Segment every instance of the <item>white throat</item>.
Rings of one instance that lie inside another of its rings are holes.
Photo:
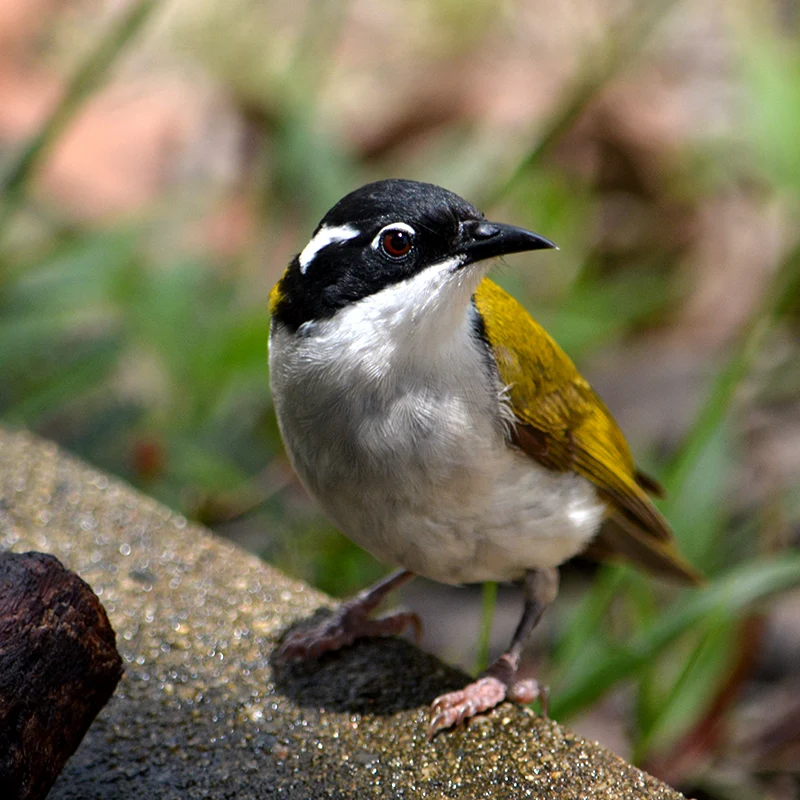
[[[463,342],[464,337],[472,337],[470,299],[483,276],[483,270],[474,267],[460,269],[464,257],[457,257],[431,266],[405,281],[391,285],[340,310],[331,319],[303,324],[297,333],[346,352],[350,363],[361,362],[373,378],[378,378],[408,362],[420,365],[440,360]]]

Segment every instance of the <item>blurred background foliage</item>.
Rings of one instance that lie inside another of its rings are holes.
[[[558,255],[516,257],[498,271],[498,280],[522,299],[578,362],[622,423],[641,462],[671,489],[664,506],[684,550],[711,577],[708,589],[692,591],[658,585],[623,567],[574,562],[564,570],[564,591],[531,648],[526,666],[551,685],[553,715],[700,798],[797,797],[800,744],[800,490],[800,7],[790,0],[670,1],[414,0],[226,0],[1,0],[0,28],[0,422],[30,428],[334,594],[349,593],[380,574],[383,568],[336,533],[307,499],[285,460],[271,408],[266,360],[268,291],[332,202],[367,180],[397,175],[440,183],[469,198],[491,216],[533,228],[560,244]],[[425,615],[428,648],[471,667],[479,625],[480,591],[418,584],[403,599]],[[480,658],[504,644],[516,619],[518,595],[501,586],[491,639],[485,627]],[[484,615],[496,594],[485,591]]]

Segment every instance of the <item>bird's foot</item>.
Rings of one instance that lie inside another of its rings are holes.
[[[375,618],[370,618],[367,611],[357,602],[344,604],[334,611],[333,615],[318,625],[291,633],[283,642],[276,653],[276,659],[279,663],[317,659],[326,652],[337,650],[349,645],[361,638],[397,635],[402,633],[409,628],[413,629],[417,643],[421,639],[422,624],[418,614],[405,610],[397,610]]]
[[[544,715],[547,716],[547,689],[533,679],[517,679],[517,659],[507,653],[499,658],[474,682],[462,689],[442,695],[434,701],[431,708],[432,720],[428,730],[428,736],[431,740],[441,731],[494,708],[505,700],[526,704],[534,702],[537,698],[541,699]]]
[[[277,651],[275,658],[278,663],[291,661],[316,659],[323,654],[351,644],[359,638],[383,636],[400,634],[408,628],[413,628],[417,642],[421,639],[422,623],[415,613],[404,610],[397,610],[376,618],[369,616],[379,605],[388,593],[402,586],[414,577],[410,571],[400,569],[367,588],[335,610],[332,616],[318,625],[293,632],[286,638]]]

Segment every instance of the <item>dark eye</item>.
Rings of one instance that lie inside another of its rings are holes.
[[[381,250],[389,257],[395,259],[402,259],[410,253],[413,245],[413,232],[398,227],[385,229],[379,234],[379,245]]]

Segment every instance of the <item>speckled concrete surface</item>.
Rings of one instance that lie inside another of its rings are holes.
[[[403,798],[680,798],[677,793],[594,744],[586,743],[554,723],[508,703],[465,729],[448,732],[429,743],[426,738],[427,704],[440,692],[463,685],[466,678],[402,641],[367,642],[322,660],[318,665],[274,672],[269,655],[285,626],[311,615],[327,598],[214,537],[164,507],[30,435],[0,431],[0,548],[51,552],[90,583],[103,601],[116,631],[127,674],[50,794],[51,800],[94,799],[398,797]]]

